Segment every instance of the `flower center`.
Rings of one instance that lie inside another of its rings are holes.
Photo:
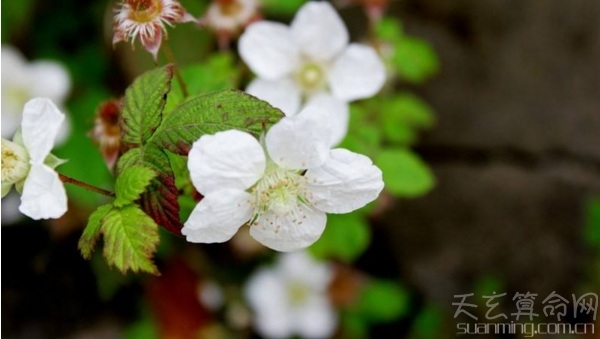
[[[290,282],[287,286],[287,293],[288,299],[291,305],[295,306],[299,306],[305,303],[308,298],[310,294],[309,288],[305,285],[299,282]]]
[[[2,184],[13,184],[21,181],[26,178],[30,168],[29,161],[29,156],[27,150],[22,146],[16,143],[7,140],[3,138],[1,143],[2,151],[1,165],[2,167]]]
[[[302,183],[303,177],[298,173],[278,167],[271,168],[273,169],[268,169],[263,177],[252,190],[254,198],[254,203],[256,208],[259,213],[270,211],[280,215],[286,214],[297,206],[297,202],[303,198],[302,187]]]
[[[322,86],[324,82],[325,78],[325,74],[321,66],[315,63],[308,62],[302,66],[297,74],[298,81],[303,88],[307,90],[314,90]]]
[[[239,12],[243,10],[243,4],[236,0],[217,0],[218,5],[221,13],[225,16],[233,17],[237,15]]]
[[[160,15],[162,10],[162,4],[160,0],[127,0],[127,4],[130,4],[131,10],[129,14],[129,18],[134,21],[142,23],[147,22],[153,21],[156,17]]]

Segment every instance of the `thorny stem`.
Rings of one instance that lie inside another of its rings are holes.
[[[80,181],[69,177],[59,173],[59,177],[63,183],[69,183],[83,188],[88,190],[94,192],[110,197],[114,197],[115,195],[114,193],[97,187]]]
[[[187,88],[183,80],[183,78],[178,67],[177,66],[173,69],[175,69],[175,75],[178,82],[182,90],[185,99],[186,98],[190,95],[189,94]],[[176,62],[173,54],[172,51],[166,41],[163,41],[163,49],[162,49],[169,63],[172,63],[176,65]]]

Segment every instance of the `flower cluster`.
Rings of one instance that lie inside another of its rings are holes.
[[[326,226],[326,213],[347,213],[359,208],[376,199],[383,188],[382,173],[367,157],[342,149],[330,150],[328,114],[317,106],[309,106],[295,117],[285,117],[271,128],[260,142],[248,133],[232,130],[204,136],[194,143],[189,155],[188,166],[192,180],[196,188],[204,197],[193,211],[182,230],[188,241],[205,243],[222,242],[229,240],[244,223],[250,225],[250,234],[263,245],[279,251],[293,251],[309,246],[319,238]]]
[[[64,119],[64,115],[49,99],[37,98],[31,100],[25,104],[21,128],[11,141],[2,138],[2,197],[6,196],[13,185],[22,193],[19,209],[22,213],[34,219],[59,218],[67,211],[67,197],[63,184],[54,168],[65,162],[50,154],[55,140]]]
[[[295,115],[304,103],[320,105],[332,113],[332,144],[336,144],[342,140],[347,131],[348,119],[348,102],[373,96],[382,88],[386,78],[384,65],[377,53],[371,46],[353,43],[348,44],[349,37],[345,25],[333,7],[327,2],[308,2],[297,13],[289,27],[277,22],[262,21],[251,24],[239,40],[239,51],[242,58],[258,77],[246,88],[247,92],[269,102],[287,115]]]
[[[293,251],[308,247],[320,237],[326,225],[326,213],[349,213],[376,199],[383,188],[382,173],[367,157],[342,149],[329,149],[345,136],[348,120],[348,101],[372,96],[381,88],[385,80],[384,66],[374,50],[369,46],[348,43],[348,33],[343,23],[331,5],[325,2],[310,2],[300,9],[289,28],[279,23],[262,21],[252,24],[240,38],[239,47],[241,56],[259,76],[248,86],[248,92],[268,101],[285,112],[287,116],[269,129],[259,142],[248,133],[232,130],[204,136],[194,143],[189,153],[188,166],[194,186],[204,197],[193,211],[182,230],[188,241],[206,243],[228,241],[244,223],[250,226],[250,235],[267,247],[280,251]]]

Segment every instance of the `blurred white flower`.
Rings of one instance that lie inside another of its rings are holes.
[[[311,245],[321,236],[326,224],[326,213],[347,213],[359,208],[376,199],[383,188],[382,173],[367,157],[342,149],[330,150],[328,126],[321,118],[325,113],[315,107],[309,107],[296,116],[284,118],[270,128],[261,144],[250,134],[235,130],[231,130],[203,136],[193,144],[188,160],[188,166],[193,184],[204,197],[192,212],[181,231],[188,241],[205,243],[222,242],[229,240],[243,224],[248,223],[250,227],[250,235],[265,246],[280,251],[294,251]]]
[[[254,18],[257,14],[259,4],[257,0],[213,0],[201,21],[217,33],[222,31],[234,34],[238,32]]]
[[[14,47],[7,45],[2,45],[1,50],[2,76],[2,98],[1,102],[2,118],[2,138],[12,138],[21,123],[21,115],[24,104],[31,99],[37,97],[44,97],[50,99],[60,107],[63,105],[71,86],[70,77],[65,67],[58,63],[49,61],[37,61],[29,63],[23,57]],[[65,140],[69,130],[68,123],[62,125],[57,140],[57,144]]]
[[[148,52],[152,54],[155,61],[163,39],[163,33],[166,37],[167,32],[165,25],[172,26],[177,23],[194,22],[197,20],[189,14],[177,0],[122,0],[115,12],[113,23],[114,34],[113,37],[113,45],[121,41],[126,41],[131,40],[132,45],[138,37],[143,46]]]
[[[328,298],[327,290],[333,277],[333,271],[331,267],[324,263],[317,262],[304,252],[295,252],[282,254],[273,268],[262,268],[251,276],[245,287],[245,296],[254,312],[254,325],[259,334],[268,338],[285,338],[294,335],[306,338],[324,338],[332,336],[337,326],[337,315]]]
[[[64,119],[64,114],[47,98],[35,98],[25,104],[20,132],[17,132],[12,142],[2,138],[2,197],[6,196],[13,185],[22,193],[19,211],[35,220],[61,217],[67,211],[67,197],[63,184],[54,168],[65,162],[50,154],[57,134]]]
[[[334,121],[331,132],[334,145],[339,143],[347,133],[348,117],[348,102],[373,96],[379,91],[385,82],[385,67],[375,50],[370,46],[354,43],[348,44],[349,37],[345,25],[333,7],[327,2],[309,2],[299,10],[289,27],[277,22],[262,21],[251,24],[240,38],[239,51],[242,58],[258,77],[246,88],[247,92],[269,102],[274,106],[283,110],[286,115],[295,115],[304,102],[320,104],[331,110]]]

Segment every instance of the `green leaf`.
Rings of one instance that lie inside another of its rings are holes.
[[[412,197],[420,196],[426,193],[435,186],[435,179],[432,173],[426,164],[415,154],[408,150],[402,149],[385,149],[375,159],[375,164],[383,171],[383,178],[386,189],[397,196]]]
[[[363,288],[361,292],[356,306],[356,310],[371,323],[386,322],[392,321],[406,314],[409,309],[409,296],[408,292],[395,282],[382,280],[370,280]]]
[[[136,146],[144,145],[161,123],[162,117],[162,112],[166,102],[167,96],[170,90],[173,73],[173,65],[167,65],[167,66],[150,71],[139,76],[126,91],[123,101],[122,122],[122,141],[126,144]]]
[[[433,110],[423,101],[415,95],[408,93],[402,93],[382,102],[381,111],[381,124],[386,137],[390,141],[406,145],[415,141],[416,137],[416,129],[431,127],[435,121]]]
[[[284,15],[291,16],[298,11],[298,9],[308,0],[288,0],[284,1],[278,0],[262,0],[262,5],[264,9],[265,13],[275,16],[280,16]]]
[[[144,192],[146,188],[157,175],[155,171],[142,165],[135,165],[126,168],[121,172],[117,178],[115,186],[116,199],[115,199],[114,204],[117,208],[133,202],[138,199],[140,195]]]
[[[116,167],[118,175],[127,168],[140,164],[153,170],[157,173],[157,177],[152,180],[150,189],[143,193],[140,202],[141,208],[156,221],[161,226],[176,234],[181,235],[180,231],[183,226],[180,221],[179,216],[179,207],[178,198],[179,192],[175,184],[175,179],[169,159],[165,152],[152,145],[150,144],[144,147],[132,149],[125,153],[119,160]]]
[[[503,282],[498,277],[491,275],[486,275],[476,280],[473,289],[477,296],[491,295],[494,293],[500,293],[500,291],[505,290]]]
[[[176,154],[187,155],[193,143],[203,135],[233,129],[241,130],[257,135],[276,122],[283,116],[282,112],[263,101],[237,90],[224,90],[190,98],[175,109],[172,113],[167,116],[150,141],[161,148],[165,148]]]
[[[428,339],[433,339],[440,338],[442,334],[442,316],[440,311],[436,307],[430,306],[426,306],[417,316],[415,320],[411,329],[411,338]]]
[[[350,121],[348,134],[339,146],[340,147],[362,154],[369,155],[375,154],[380,147],[382,134],[380,127],[374,124],[370,118],[368,112],[364,107],[355,104],[350,106]]]
[[[585,239],[586,243],[590,245],[600,249],[600,197],[596,197],[589,200],[586,204],[586,219]]]
[[[384,17],[376,23],[375,29],[375,33],[377,37],[381,39],[386,41],[395,42],[401,39],[403,34],[402,28],[400,23],[398,19],[389,17]]]
[[[129,270],[136,272],[142,271],[154,274],[158,274],[158,270],[152,261],[152,257],[159,241],[158,229],[158,225],[136,205],[128,205],[119,209],[112,209],[103,219],[102,228],[102,232],[104,236],[104,255],[108,263],[116,267],[123,273]]]
[[[103,223],[103,220],[110,211],[112,210],[113,206],[112,204],[107,204],[97,208],[90,216],[88,222],[80,239],[78,245],[83,257],[86,259],[90,259],[93,251],[95,247],[101,232],[101,227]]]
[[[351,213],[347,214],[333,214],[328,216],[327,225],[323,234],[317,242],[308,249],[315,257],[324,259],[327,258],[333,258],[340,259],[347,262],[350,262],[357,258],[368,247],[370,240],[370,232],[369,225],[363,214],[359,213]]]
[[[203,62],[184,66],[180,70],[189,95],[194,96],[214,91],[240,87],[239,83],[241,75],[240,69],[235,63],[232,53],[220,53],[213,55]],[[178,81],[172,82],[172,90],[168,96],[164,117],[174,109],[179,104],[184,101],[184,96]]]
[[[410,82],[420,84],[428,78],[438,72],[439,66],[439,60],[432,46],[427,42],[419,38],[404,36],[394,47],[394,53],[392,63],[395,68],[403,79]]]

